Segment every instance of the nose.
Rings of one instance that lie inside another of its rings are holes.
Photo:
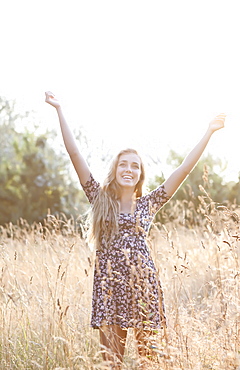
[[[128,167],[127,165],[126,172],[131,173],[132,171],[130,164]]]

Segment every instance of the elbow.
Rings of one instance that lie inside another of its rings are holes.
[[[182,164],[181,167],[181,172],[184,178],[186,177],[191,173],[192,169],[192,168],[184,164]]]
[[[78,156],[78,151],[72,150],[68,150],[68,153],[72,161],[73,160]]]

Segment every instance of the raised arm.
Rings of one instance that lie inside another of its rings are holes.
[[[49,104],[56,108],[57,113],[59,118],[60,125],[64,143],[67,151],[70,157],[77,174],[82,185],[86,183],[90,175],[90,171],[88,166],[85,160],[79,151],[78,147],[76,143],[73,135],[69,127],[63,114],[60,102],[56,99],[54,94],[49,91],[45,93],[46,97],[45,101]]]
[[[213,119],[210,123],[208,128],[205,134],[200,141],[194,148],[187,156],[182,163],[170,176],[164,183],[165,189],[168,196],[172,196],[185,179],[196,165],[208,143],[213,133],[218,130],[224,127],[225,118],[225,114],[220,114]]]

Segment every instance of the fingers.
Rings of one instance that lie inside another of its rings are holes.
[[[226,117],[226,114],[224,113],[222,113],[218,115],[217,114],[216,118],[223,119],[227,118]]]
[[[226,116],[226,114],[222,113],[220,114],[215,117],[215,121],[221,121],[222,123],[223,124],[224,124]]]
[[[45,102],[50,104],[51,105],[56,106],[56,103],[57,101],[54,94],[50,91],[46,91],[45,94]]]
[[[46,98],[53,98],[56,96],[50,91],[46,91],[45,94]]]
[[[213,132],[214,132],[224,127],[226,115],[225,113],[220,113],[219,115],[215,116],[215,118],[210,122],[209,127],[212,133]]]
[[[45,94],[45,102],[56,108],[59,108],[60,107],[60,103],[59,101],[51,91],[46,91]]]

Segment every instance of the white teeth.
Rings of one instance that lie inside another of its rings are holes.
[[[132,177],[130,176],[123,176],[124,179],[132,179]]]

